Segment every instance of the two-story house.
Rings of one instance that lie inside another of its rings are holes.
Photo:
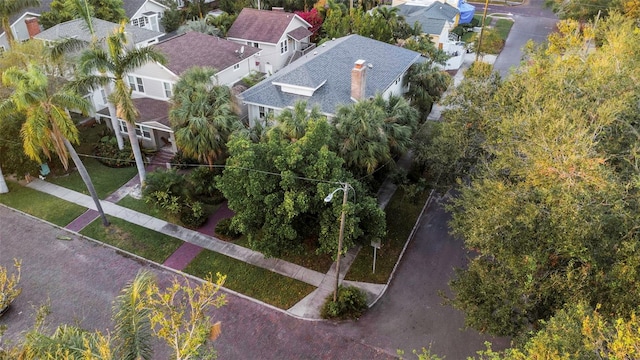
[[[286,108],[292,108],[297,101],[306,101],[308,107],[318,106],[321,112],[332,118],[340,105],[346,105],[371,98],[377,94],[387,98],[392,95],[402,95],[406,90],[405,75],[411,65],[424,60],[419,53],[400,47],[357,35],[351,35],[329,41],[241,94],[242,101],[248,106],[249,123],[253,125],[257,122],[263,122],[268,113],[277,114]]]
[[[162,2],[153,0],[125,0],[123,2],[125,13],[130,22],[131,25],[155,31],[165,32],[160,23],[160,20],[163,16],[164,12],[169,9]]]
[[[40,31],[40,26],[37,20],[43,12],[50,10],[50,4],[52,0],[41,0],[41,5],[38,7],[28,8],[10,17],[9,21],[12,32],[16,41],[21,42],[25,41],[31,38]],[[9,42],[3,28],[0,28],[0,52],[9,49]]]
[[[260,72],[270,75],[276,72],[297,58],[311,51],[315,45],[310,42],[311,31],[308,29],[312,26],[300,17],[292,13],[284,12],[282,8],[276,8],[270,11],[244,8],[227,32],[227,39],[242,44],[257,48],[262,50],[261,54],[256,59],[256,65]]]

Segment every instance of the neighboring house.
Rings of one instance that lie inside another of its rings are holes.
[[[244,8],[227,32],[227,39],[242,44],[248,45],[263,50],[261,54],[256,61],[256,65],[260,71],[269,75],[276,72],[297,58],[311,51],[315,45],[309,42],[312,34],[309,30],[310,24],[297,15],[285,12],[280,7],[270,11]]]
[[[174,153],[178,151],[175,142],[174,133],[170,126],[168,115],[170,104],[165,101],[147,98],[135,98],[133,101],[139,113],[138,119],[136,121],[136,135],[141,142],[143,147],[148,148],[158,149],[166,147]],[[125,138],[128,138],[126,124],[124,121],[119,119],[119,130]],[[97,112],[99,117],[109,118],[109,110],[105,107]]]
[[[169,9],[159,1],[149,0],[123,0],[125,13],[130,22],[131,25],[143,28],[150,30],[164,32],[164,30],[160,23],[161,17],[162,19],[164,12]]]
[[[438,48],[443,49],[444,45],[449,42],[449,32],[457,26],[460,13],[457,8],[449,4],[436,1],[426,6],[422,5],[404,4],[397,6],[399,10],[399,14],[403,16],[408,24],[412,25],[417,22],[421,25],[423,34],[429,35]]]
[[[40,31],[40,27],[37,21],[29,20],[29,19],[33,18],[37,19],[43,12],[50,10],[50,4],[53,0],[41,0],[41,6],[32,8],[28,8],[21,12],[10,17],[9,22],[16,40],[20,42],[27,40]],[[0,52],[8,49],[9,47],[8,41],[5,33],[3,29],[0,29]],[[28,22],[31,22],[31,34],[29,29]]]
[[[62,40],[66,38],[73,38],[86,41],[88,43],[92,41],[91,35],[84,20],[80,19],[74,19],[56,25],[35,35],[34,38],[42,40],[46,42],[54,42]],[[144,47],[153,44],[158,43],[159,39],[163,34],[159,32],[145,29],[129,25],[125,25],[125,31],[137,48]],[[118,28],[119,24],[96,18],[92,18],[92,24],[95,34],[98,39],[104,39]]]
[[[195,32],[189,32],[164,41],[153,46],[166,56],[167,63],[163,65],[153,62],[145,65],[128,74],[128,81],[136,105],[140,113],[140,118],[136,121],[137,129],[137,134],[146,148],[158,148],[170,145],[173,152],[176,151],[174,136],[168,121],[169,101],[173,94],[173,87],[183,73],[188,69],[194,66],[204,66],[213,68],[217,70],[215,77],[212,82],[222,85],[231,86],[255,70],[255,57],[261,50],[232,42],[218,37]],[[106,106],[106,97],[103,89],[99,93],[97,118],[109,118],[109,112]],[[126,125],[120,120],[120,131],[126,135]]]
[[[321,112],[329,117],[333,117],[339,105],[346,105],[381,94],[386,98],[393,94],[400,95],[406,91],[404,80],[406,72],[413,63],[424,61],[419,53],[358,35],[351,35],[345,37],[329,41],[285,68],[241,94],[242,101],[248,106],[249,123],[253,125],[258,121],[262,122],[267,114],[277,114],[286,108],[292,108],[297,101],[306,101],[309,109],[317,105]]]
[[[452,70],[459,69],[464,60],[466,50],[463,43],[450,39],[450,31],[458,25],[460,17],[460,12],[458,8],[446,2],[434,1],[427,4],[423,1],[414,1],[399,5],[398,4],[399,14],[403,16],[408,24],[412,25],[417,22],[421,26],[423,35],[429,36],[437,47],[447,53],[450,57],[444,67],[445,70]]]

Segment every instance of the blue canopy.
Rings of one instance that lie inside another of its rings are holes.
[[[469,4],[464,0],[460,0],[458,4],[458,8],[460,12],[460,18],[459,23],[462,24],[470,23],[475,13],[475,8],[474,6]]]

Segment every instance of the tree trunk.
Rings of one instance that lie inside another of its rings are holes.
[[[84,165],[81,161],[75,150],[70,142],[65,138],[63,141],[75,165],[91,196],[102,219],[103,224],[105,227],[110,225],[108,220],[102,208],[101,204],[91,180],[91,179]]]
[[[145,166],[142,155],[138,140],[136,133],[136,129],[135,125],[127,121],[126,124],[129,138],[135,159],[138,172],[140,180],[141,187],[144,187],[146,179],[146,175]]]
[[[1,166],[0,168],[0,194],[8,193],[9,191],[9,190],[2,172]]]
[[[110,98],[112,93],[111,87],[111,83],[104,86],[105,94],[107,98],[107,104],[110,115],[112,125],[114,133],[116,137],[119,150],[123,150],[124,146],[123,136],[121,134],[115,105],[111,102]]]

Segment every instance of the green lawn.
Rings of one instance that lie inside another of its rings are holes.
[[[81,159],[87,169],[97,193],[100,198],[103,199],[129,181],[137,174],[137,170],[135,166],[123,168],[113,168],[105,166],[93,158],[81,157]],[[89,194],[87,189],[78,172],[74,170],[71,174],[59,177],[47,176],[47,181],[87,195]]]
[[[314,286],[275,273],[205,249],[184,269],[185,272],[204,279],[209,273],[214,274],[218,272],[227,275],[225,287],[251,297],[278,307],[282,309],[288,309],[314,290]]]
[[[402,189],[399,187],[385,210],[387,217],[387,240],[382,242],[382,247],[377,251],[376,268],[375,274],[372,274],[373,257],[373,248],[365,245],[359,253],[346,276],[346,280],[360,281],[376,283],[386,283],[392,271],[417,219],[428,196],[428,190],[420,195],[420,199],[415,203],[411,202],[410,199],[405,199]]]
[[[495,24],[495,28],[499,35],[501,39],[506,40],[511,29],[514,23],[513,21],[506,19],[498,19]]]
[[[318,245],[311,243],[304,243],[305,251],[301,254],[287,253],[277,258],[323,273],[326,273],[329,269],[334,261],[331,256],[326,254],[318,255],[315,251]],[[250,248],[247,237],[243,235],[242,237],[232,241],[234,244],[248,248]]]
[[[130,180],[137,174],[137,170],[135,166],[123,168],[113,168],[105,166],[93,158],[82,156],[82,154],[93,155],[94,146],[100,139],[107,129],[105,124],[98,124],[91,128],[80,128],[80,144],[75,147],[92,180],[98,196],[103,199],[111,193],[116,190]],[[58,177],[51,175],[47,177],[47,181],[67,188],[88,195],[88,191],[77,171],[73,171],[71,174]],[[73,166],[72,162],[69,166]]]
[[[80,206],[41,192],[25,187],[13,182],[8,181],[9,193],[0,195],[0,202],[8,206],[22,211],[60,226],[64,227],[87,210],[86,208]]]
[[[81,234],[135,254],[158,263],[162,263],[184,243],[182,241],[166,235],[128,222],[124,220],[112,217],[108,217],[111,225],[105,228],[99,219],[94,221],[80,232]]]

